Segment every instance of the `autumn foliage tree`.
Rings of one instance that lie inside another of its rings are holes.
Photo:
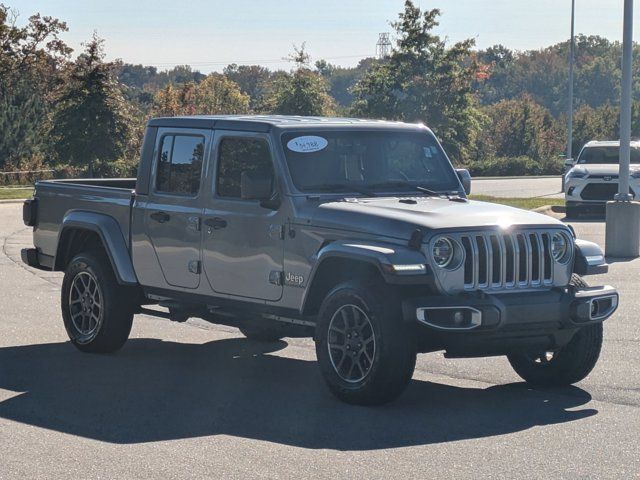
[[[249,113],[249,96],[241,92],[237,84],[223,75],[212,73],[199,83],[189,82],[177,85],[169,84],[157,92],[154,99],[154,114],[164,116],[189,115],[201,114],[206,115],[231,114],[238,114]]]

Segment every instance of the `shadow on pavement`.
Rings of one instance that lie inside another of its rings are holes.
[[[0,388],[20,393],[0,403],[0,417],[57,431],[113,443],[128,444],[223,434],[315,449],[368,450],[427,444],[507,434],[536,426],[569,422],[598,414],[594,408],[568,411],[589,402],[591,395],[575,387],[553,391],[533,391],[521,384],[489,387],[485,389],[465,388],[414,380],[400,400],[386,406],[373,408],[349,406],[334,399],[325,387],[314,362],[292,359],[268,354],[286,348],[286,343],[259,344],[245,339],[226,339],[201,345],[176,343],[150,339],[131,339],[119,354],[104,356],[81,354],[68,343],[46,344],[0,348]]]

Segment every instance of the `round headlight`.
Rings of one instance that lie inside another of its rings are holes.
[[[567,236],[561,233],[556,233],[552,235],[551,244],[551,252],[552,256],[556,262],[561,262],[565,257],[567,253],[568,249],[568,243]]]
[[[453,243],[450,239],[445,237],[441,237],[434,242],[432,251],[433,257],[435,263],[438,267],[443,268],[447,267],[452,261],[454,257],[454,247]]]

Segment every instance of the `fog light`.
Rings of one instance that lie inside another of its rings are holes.
[[[591,304],[591,317],[593,318],[597,316],[599,308],[598,302],[597,300],[593,300]]]
[[[573,186],[568,189],[567,194],[568,196],[572,196],[574,191],[576,187],[573,187]]]
[[[453,316],[454,324],[457,326],[462,325],[464,321],[464,313],[461,311],[456,311]]]

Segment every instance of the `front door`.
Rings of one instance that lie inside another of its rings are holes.
[[[164,278],[157,278],[155,287],[169,286],[193,289],[199,287],[201,272],[200,244],[201,240],[201,217],[202,209],[199,196],[206,149],[212,136],[212,131],[185,129],[160,129],[158,136],[150,192],[144,215],[145,228],[152,244]]]
[[[284,220],[280,211],[262,207],[259,201],[243,198],[243,177],[249,175],[265,179],[275,179],[273,159],[268,135],[243,132],[217,131],[215,137],[216,160],[213,198],[205,208],[203,216],[203,265],[205,274],[213,290],[218,293],[272,301],[279,300],[282,294],[282,274],[284,249],[282,236]]]

